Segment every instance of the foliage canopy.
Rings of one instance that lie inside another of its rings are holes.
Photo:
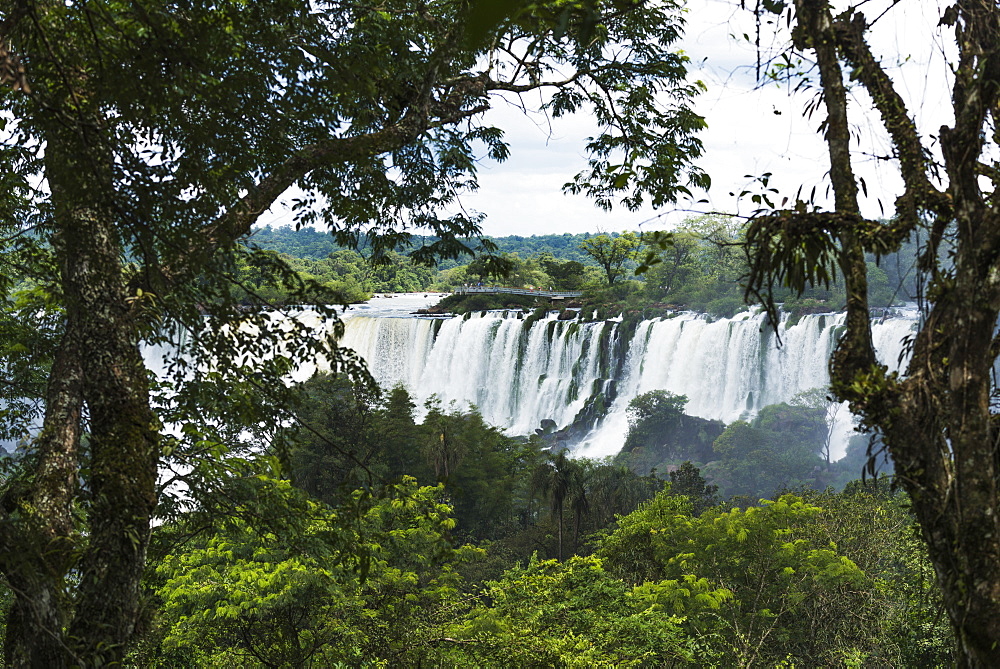
[[[314,334],[314,324],[237,309],[241,297],[261,286],[239,284],[234,248],[260,215],[294,187],[291,206],[297,224],[319,223],[350,249],[364,240],[375,262],[385,259],[417,230],[435,238],[410,253],[418,262],[461,254],[479,231],[480,214],[462,212],[457,198],[476,186],[476,157],[506,158],[503,132],[483,117],[496,102],[542,91],[541,110],[555,118],[579,109],[594,115],[602,129],[587,146],[591,161],[572,183],[602,206],[668,201],[707,178],[690,164],[702,149],[694,134],[704,123],[687,104],[700,87],[685,80],[687,58],[671,49],[681,27],[677,3],[541,3],[499,23],[487,40],[466,40],[468,2],[423,3],[395,0],[375,6],[345,2],[205,2],[4,0],[0,2],[2,182],[0,197],[0,290],[2,298],[4,384],[0,385],[5,433],[25,436],[18,468],[5,481],[0,512],[0,569],[16,594],[7,629],[5,659],[12,666],[92,665],[118,661],[140,618],[139,586],[153,514],[209,502],[198,489],[225,481],[233,447],[247,429],[266,439],[289,398],[284,378],[300,361],[329,355],[333,369],[364,377],[356,359]],[[256,258],[300,302],[333,303],[342,297],[264,255]],[[157,473],[164,467],[192,491],[190,499],[161,497]],[[139,342],[166,352],[166,374],[151,382]],[[319,310],[334,337],[339,333],[332,307]],[[35,328],[15,325],[27,313]]]

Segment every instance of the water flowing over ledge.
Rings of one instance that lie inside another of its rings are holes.
[[[386,388],[400,382],[408,388],[419,406],[434,394],[446,406],[453,402],[460,408],[475,404],[487,421],[514,434],[530,434],[550,419],[559,429],[575,424],[588,426],[572,443],[575,453],[597,458],[619,452],[627,433],[627,405],[636,395],[659,388],[688,396],[687,414],[728,422],[753,415],[764,406],[790,400],[798,393],[828,384],[827,362],[843,324],[843,314],[808,315],[790,327],[782,323],[780,349],[762,314],[742,313],[731,319],[711,320],[700,314],[681,313],[671,318],[631,322],[602,321],[589,323],[557,320],[555,312],[533,322],[512,313],[488,312],[467,318],[435,319],[359,315],[348,318],[342,345],[356,350],[368,363],[373,376]],[[912,332],[916,320],[892,317],[872,325],[881,361],[896,369],[905,336]],[[837,412],[833,455],[841,456],[852,428],[847,409]]]

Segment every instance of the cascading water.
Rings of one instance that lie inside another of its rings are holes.
[[[577,450],[582,455],[597,457],[615,453],[621,446],[628,429],[626,410],[631,399],[645,392],[661,389],[689,397],[685,411],[691,415],[728,422],[753,416],[764,406],[789,401],[799,393],[828,385],[827,363],[845,319],[842,314],[808,315],[789,327],[787,319],[779,326],[780,348],[763,314],[753,315],[746,313],[712,322],[700,315],[688,313],[673,318],[642,322],[637,332],[618,390],[618,398],[601,424],[580,443]],[[873,332],[880,347],[879,358],[893,369],[897,368],[902,337],[912,330],[915,320],[900,318],[873,324]],[[836,459],[843,455],[853,427],[849,412],[844,408],[834,412],[832,453]]]
[[[367,361],[372,375],[385,388],[400,382],[409,388],[419,407],[434,394],[446,407],[454,402],[460,409],[474,404],[489,423],[506,428],[511,434],[531,434],[546,418],[561,426],[571,423],[590,395],[595,380],[602,378],[601,359],[607,357],[607,333],[615,329],[614,324],[581,324],[547,318],[529,325],[512,314],[490,313],[465,319],[457,318],[445,320],[356,316],[348,319],[342,345],[355,350]]]
[[[783,345],[779,348],[763,314],[743,313],[731,319],[710,320],[702,315],[684,312],[671,318],[641,321],[633,329],[616,322],[558,321],[553,314],[530,324],[510,313],[490,312],[465,319],[390,318],[361,315],[348,318],[342,345],[355,349],[368,363],[374,377],[386,388],[400,382],[410,390],[419,406],[432,396],[463,409],[473,403],[487,421],[514,434],[530,434],[549,418],[560,428],[570,425],[583,409],[594,402],[606,405],[607,413],[575,446],[576,453],[596,458],[618,452],[627,432],[626,406],[638,394],[659,389],[688,396],[687,413],[728,422],[753,415],[765,405],[788,401],[799,393],[828,384],[827,363],[843,323],[843,314],[808,315],[789,326],[787,320],[778,327]],[[896,369],[903,348],[902,341],[916,323],[910,318],[891,318],[872,324],[880,361]],[[835,412],[833,455],[842,456],[852,425],[847,409]]]

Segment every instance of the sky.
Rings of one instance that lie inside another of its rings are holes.
[[[677,47],[690,57],[690,79],[703,81],[708,90],[694,101],[695,110],[707,119],[708,128],[699,134],[705,154],[695,162],[710,175],[713,185],[709,192],[696,192],[691,200],[657,210],[647,207],[633,212],[619,206],[609,213],[598,209],[587,196],[565,194],[561,187],[586,166],[585,143],[598,130],[585,113],[558,119],[525,116],[518,108],[498,102],[485,119],[503,129],[512,154],[503,164],[482,158],[479,173],[480,190],[461,196],[461,207],[485,214],[484,234],[498,236],[669,229],[705,212],[747,215],[756,207],[747,199],[735,195],[755,187],[755,177],[771,173],[769,187],[778,188],[775,204],[814,192],[818,205],[831,205],[827,149],[817,131],[826,114],[823,107],[809,118],[804,113],[816,90],[793,94],[787,85],[759,83],[754,70],[758,52],[750,41],[755,35],[753,14],[739,8],[739,0],[687,0],[685,36]],[[869,43],[907,104],[927,145],[936,150],[934,138],[942,124],[950,124],[950,74],[947,65],[949,35],[937,27],[943,0],[854,0],[872,24]],[[889,216],[902,183],[891,161],[875,158],[891,154],[885,134],[861,86],[851,89],[850,109],[855,148],[854,169],[865,185],[860,201],[863,215],[874,218]],[[762,31],[763,53],[779,53],[788,42],[788,32],[765,24]],[[259,223],[278,225],[292,224],[293,216],[280,203]],[[844,9],[849,2],[831,0],[835,13]]]
[[[620,207],[606,214],[584,196],[563,194],[562,185],[585,166],[584,139],[597,130],[584,115],[552,121],[528,118],[513,108],[499,107],[487,118],[505,129],[512,155],[504,164],[482,161],[479,192],[462,197],[463,207],[485,213],[484,233],[494,236],[665,229],[701,213],[716,212],[747,214],[753,208],[748,200],[730,196],[755,185],[749,175],[773,174],[770,185],[779,189],[778,203],[784,197],[794,198],[801,185],[803,198],[815,187],[817,200],[824,202],[829,189],[827,152],[817,129],[826,114],[823,110],[806,119],[803,110],[814,93],[792,95],[786,85],[758,86],[755,74],[756,49],[741,36],[754,36],[753,15],[738,8],[738,0],[689,0],[686,35],[680,46],[691,60],[691,77],[703,81],[709,89],[695,102],[695,109],[707,119],[708,128],[700,134],[706,152],[697,162],[714,180],[709,193],[696,193],[694,201],[659,210],[648,208],[633,212]],[[859,3],[875,25],[870,43],[891,73],[925,137],[931,137],[948,118],[950,81],[941,54],[944,48],[936,29],[940,4],[933,0],[865,0]],[[901,181],[888,162],[869,157],[886,154],[888,145],[862,91],[856,91],[852,104],[854,130],[859,146],[855,167],[867,186],[868,196],[862,198],[863,214],[874,217],[889,214]],[[765,47],[780,48],[783,39],[764,36]]]

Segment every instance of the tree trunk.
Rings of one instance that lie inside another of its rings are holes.
[[[830,363],[832,389],[839,398],[847,401],[868,427],[878,429],[895,463],[898,480],[908,493],[942,589],[944,601],[958,641],[958,665],[965,667],[993,667],[1000,656],[1000,500],[998,496],[1000,417],[990,412],[993,367],[1000,345],[995,335],[1000,305],[1000,217],[981,191],[984,122],[1000,105],[1000,9],[993,3],[960,0],[950,11],[959,48],[953,95],[955,127],[941,129],[941,145],[949,184],[947,193],[938,193],[927,180],[925,154],[902,102],[864,41],[866,22],[850,12],[834,20],[826,0],[797,0],[796,46],[815,50],[828,114],[827,139],[839,224],[829,233],[839,235],[839,259],[848,292],[846,331]],[[876,249],[888,248],[920,222],[919,210],[937,216],[923,264],[931,279],[933,302],[916,338],[904,380],[900,380],[875,362],[867,304],[863,237]],[[856,204],[857,188],[851,165],[843,76],[838,60],[838,48],[871,95],[897,150],[907,192],[897,200],[899,227],[862,222]],[[953,267],[941,266],[936,240],[950,224],[955,227]]]
[[[559,503],[558,510],[558,559],[561,563],[563,559],[563,505]]]
[[[896,464],[899,479],[909,494],[943,592],[943,598],[959,644],[959,667],[995,667],[1000,629],[1000,528],[997,516],[996,430],[991,424],[989,412],[990,374],[981,372],[992,367],[980,358],[989,350],[997,312],[988,309],[952,306],[952,299],[937,303],[930,323],[951,323],[952,339],[947,363],[938,359],[946,352],[930,326],[917,343],[909,379],[905,380],[897,419],[887,426],[884,437]]]
[[[54,205],[55,247],[66,305],[66,328],[52,374],[43,432],[35,446],[40,458],[36,466],[35,499],[44,503],[36,517],[13,530],[18,547],[30,546],[33,555],[5,559],[2,566],[16,594],[7,635],[6,659],[10,666],[95,666],[119,661],[136,625],[139,603],[139,589],[155,496],[158,452],[157,421],[149,405],[146,371],[138,346],[138,331],[126,292],[110,175],[111,160],[88,129],[100,126],[99,116],[94,114],[69,125],[64,116],[53,123],[46,149],[46,174]],[[82,545],[73,528],[73,502],[80,462],[81,398],[88,409],[87,465],[89,469],[86,544],[74,570],[79,582],[71,602],[62,576],[69,572],[67,559]]]
[[[5,666],[64,666],[65,652],[61,634],[71,610],[63,577],[72,564],[77,539],[72,516],[73,498],[76,493],[82,405],[82,379],[79,361],[73,354],[74,329],[68,327],[56,354],[46,394],[46,412],[42,429],[34,444],[34,480],[8,488],[2,502],[4,512],[21,516],[21,523],[0,523],[0,540],[6,548],[0,555],[0,563],[15,597],[8,617],[4,648]]]

